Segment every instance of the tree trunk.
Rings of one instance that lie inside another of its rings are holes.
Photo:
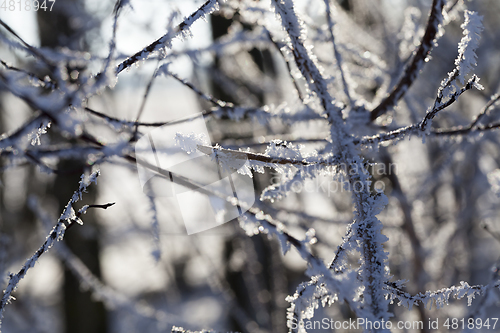
[[[107,332],[107,314],[103,303],[92,300],[91,293],[80,288],[80,282],[69,270],[65,268],[63,292],[64,328],[67,333],[102,333]],[[63,46],[73,50],[83,51],[86,44],[80,33],[73,23],[75,21],[68,13],[81,13],[84,7],[83,0],[71,0],[61,4],[57,3],[51,12],[38,11],[37,15],[42,47],[56,48]],[[80,227],[72,228],[65,236],[64,240],[67,245],[96,276],[100,277],[99,246],[98,241],[99,229],[95,214],[91,209],[83,218],[85,224]],[[63,160],[58,165],[58,169],[64,172],[56,177],[52,191],[56,197],[59,207],[58,211],[62,211],[77,188],[80,177],[85,167],[85,160]],[[83,204],[87,201],[92,204],[96,197],[96,191],[91,186],[85,195]]]

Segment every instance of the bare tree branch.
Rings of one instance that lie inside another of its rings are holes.
[[[444,4],[444,0],[433,0],[429,16],[425,33],[418,47],[415,51],[412,59],[405,68],[401,77],[391,91],[371,112],[370,119],[373,121],[393,108],[404,95],[410,87],[417,77],[425,61],[428,57],[431,51],[438,33],[439,27],[442,20],[442,12]]]

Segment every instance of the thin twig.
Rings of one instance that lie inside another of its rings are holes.
[[[483,107],[478,115],[475,119],[469,126],[471,128],[475,127],[478,122],[485,116],[492,106],[497,103],[500,99],[500,94],[496,94],[492,96],[491,95],[490,99],[487,104]]]
[[[140,107],[134,123],[134,129],[133,134],[131,138],[131,141],[135,141],[137,138],[138,130],[138,126],[139,128],[138,122],[141,116],[144,111],[146,102],[152,87],[154,81],[157,76],[158,65],[149,81],[142,99]]]
[[[327,161],[310,162],[305,159],[301,160],[296,160],[288,158],[273,157],[261,154],[235,150],[220,148],[222,147],[214,147],[198,145],[197,148],[205,154],[210,155],[214,153],[214,152],[225,154],[234,159],[246,159],[272,164],[295,165],[303,166],[320,165],[335,165],[340,163],[340,159],[338,156]]]
[[[282,49],[282,48],[287,46],[279,43],[274,40],[270,32],[266,28],[265,30],[269,39],[276,48],[281,55],[287,67],[287,72],[289,73],[291,80],[294,85],[296,91],[300,100],[300,101],[304,102],[304,97],[302,92],[299,86],[298,82],[294,77],[292,73],[293,73],[291,66],[291,65]]]
[[[338,50],[335,40],[334,28],[334,24],[331,15],[330,0],[325,0],[326,10],[326,15],[329,28],[330,32],[332,45],[335,58],[340,75],[342,83],[344,93],[348,101],[349,106],[353,107],[354,103],[349,92],[349,89],[344,71],[342,67],[342,58]]]
[[[438,113],[457,101],[458,98],[465,92],[473,88],[477,78],[475,74],[467,83],[465,87],[456,92],[444,103],[438,103],[438,96],[433,108],[427,112],[425,116],[421,122],[417,124],[413,124],[405,127],[394,130],[390,132],[382,133],[372,136],[354,140],[354,144],[369,144],[378,143],[395,139],[399,139],[407,135],[427,132],[427,128],[431,121]],[[440,133],[435,130],[429,130],[428,134],[444,135],[444,133]],[[458,129],[460,130],[455,130],[456,134],[469,131],[466,129]],[[486,130],[486,126],[481,130]]]
[[[443,103],[441,103],[442,96],[440,95],[437,97],[434,105],[431,111],[427,112],[424,118],[419,126],[422,131],[426,130],[427,126],[430,122],[437,114],[440,111],[446,108],[452,104],[465,92],[473,88],[475,83],[479,80],[477,76],[473,75],[471,79],[467,83],[467,84],[458,91],[451,95],[447,101]]]
[[[134,64],[146,58],[153,53],[162,49],[166,45],[171,42],[171,40],[187,31],[194,22],[215,10],[218,3],[218,0],[207,0],[202,6],[188,17],[176,27],[173,31],[169,31],[164,35],[146,47],[125,60],[116,67],[116,74],[118,74],[124,70],[131,67]]]
[[[31,79],[36,80],[38,84],[42,85],[45,88],[49,89],[53,89],[57,87],[57,82],[52,81],[51,77],[46,76],[46,79],[43,79],[36,74],[7,64],[6,62],[0,59],[0,62],[6,69],[22,73],[27,76]]]
[[[11,27],[2,20],[0,18],[0,25],[1,25],[8,31],[18,39],[35,58],[39,58],[41,60],[52,70],[56,67],[54,63],[48,59],[35,48],[23,40]]]
[[[165,72],[170,76],[189,88],[195,93],[205,100],[206,100],[221,108],[231,108],[235,107],[233,103],[223,101],[214,97],[214,96],[207,94],[203,93],[200,89],[196,88],[193,84],[173,73],[164,71]]]
[[[8,284],[3,294],[0,304],[0,324],[7,304],[13,299],[11,295],[17,287],[21,279],[25,277],[29,269],[33,267],[42,255],[48,251],[56,242],[62,240],[66,231],[76,223],[82,223],[80,219],[81,215],[85,213],[88,208],[101,208],[105,209],[113,205],[115,203],[110,203],[102,205],[87,205],[83,207],[77,212],[75,213],[73,209],[72,204],[78,200],[89,184],[84,184],[82,179],[80,183],[79,189],[76,191],[61,215],[57,223],[51,231],[44,242],[40,247],[30,258],[26,260],[22,267],[17,274],[10,274]],[[93,176],[97,177],[98,173]]]

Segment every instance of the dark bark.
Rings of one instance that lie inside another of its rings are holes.
[[[107,314],[103,303],[93,300],[90,292],[81,289],[80,281],[66,268],[64,274],[63,298],[64,330],[69,333],[86,333],[90,332],[99,333],[107,332]],[[40,34],[41,46],[55,48],[63,46],[75,50],[83,50],[86,44],[79,30],[74,24],[75,19],[68,15],[84,8],[83,3],[79,0],[74,0],[56,4],[51,12],[37,11],[37,17]],[[96,276],[100,278],[99,243],[98,239],[99,231],[98,223],[94,212],[90,210],[84,217],[85,225],[68,231],[64,240],[68,246]],[[57,169],[63,171],[57,177],[53,185],[52,192],[56,197],[58,204],[58,211],[62,211],[77,188],[80,177],[85,167],[85,160],[62,160],[58,165]],[[96,191],[90,187],[81,205],[86,204],[93,204],[96,197]]]

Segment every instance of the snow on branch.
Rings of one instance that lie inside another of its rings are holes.
[[[458,78],[463,85],[466,77],[465,76],[473,70],[477,64],[476,62],[477,56],[475,52],[479,46],[480,36],[484,28],[482,22],[483,17],[476,12],[467,10],[464,14],[465,16],[465,21],[461,26],[464,36],[458,46],[459,54],[455,62],[459,72]]]
[[[82,195],[86,192],[87,187],[93,182],[97,185],[97,178],[99,175],[99,171],[97,171],[88,176],[84,174],[81,175],[81,179],[79,183],[79,187],[77,191],[75,191],[71,199],[70,205],[71,204],[77,202],[77,201],[82,199]]]
[[[12,66],[0,59],[0,62],[6,69],[24,74],[28,79],[31,82],[35,85],[37,85],[49,90],[55,89],[57,85],[57,83],[51,80],[51,79],[48,75],[44,78],[39,77],[37,74],[28,71],[23,69]]]
[[[50,60],[46,57],[36,48],[27,43],[8,25],[2,20],[0,18],[0,25],[4,27],[7,31],[18,39],[21,43],[26,51],[36,58],[44,62],[50,69],[54,69],[55,66],[53,61]]]
[[[156,171],[161,175],[165,177],[170,177],[170,173],[178,184],[206,195],[218,197],[234,205],[238,205],[245,209],[246,213],[239,220],[242,227],[248,235],[254,235],[260,233],[276,236],[280,242],[283,253],[287,252],[291,245],[295,247],[303,259],[307,262],[310,267],[309,272],[310,276],[319,275],[323,275],[325,283],[332,292],[339,293],[341,299],[347,298],[343,295],[345,290],[352,290],[349,288],[341,288],[342,281],[350,281],[342,276],[334,276],[332,271],[326,266],[322,260],[314,256],[308,248],[308,245],[316,242],[314,233],[306,233],[306,237],[303,241],[299,240],[288,233],[285,228],[283,223],[274,219],[269,215],[263,213],[260,209],[253,207],[249,207],[243,202],[233,197],[226,197],[221,194],[206,188],[199,186],[189,179],[166,170],[158,168],[145,161],[136,160],[133,156],[129,156],[130,161],[136,161],[145,167],[149,168]]]
[[[170,47],[171,40],[180,35],[189,35],[189,31],[193,23],[218,9],[218,0],[208,0],[197,10],[188,17],[183,20],[174,30],[170,31],[146,47],[125,60],[117,66],[116,71],[117,74],[130,67],[138,62],[146,59],[151,55],[164,49],[164,47]]]
[[[296,14],[292,1],[288,0],[283,1],[277,0],[272,0],[276,13],[280,17],[282,25],[288,34],[290,47],[296,64],[311,90],[318,96],[325,111],[331,119],[330,120],[339,130],[342,125],[342,121],[340,113],[341,108],[334,104],[334,100],[328,91],[327,83],[318,68],[316,56],[311,52],[311,48],[304,45],[304,41],[306,36],[306,32],[302,22]]]
[[[461,26],[464,36],[458,45],[458,55],[455,61],[455,67],[453,71],[448,73],[448,77],[443,80],[439,89],[437,98],[435,104],[441,104],[443,100],[447,101],[453,97],[461,88],[457,85],[457,80],[463,85],[465,82],[465,77],[473,70],[476,65],[477,56],[475,52],[479,46],[480,34],[483,29],[482,22],[482,16],[480,16],[475,12],[465,11],[465,21]],[[479,90],[485,89],[479,83],[479,79],[474,73],[471,78],[475,78],[473,82],[474,86]],[[471,82],[469,78],[468,82]]]
[[[291,245],[293,246],[307,263],[309,268],[307,274],[315,279],[321,280],[328,289],[329,293],[336,296],[340,299],[348,301],[350,298],[349,292],[355,289],[349,285],[354,282],[347,275],[334,275],[332,270],[327,267],[323,261],[312,254],[308,246],[317,242],[313,229],[307,232],[304,240],[300,240],[292,236],[286,229],[283,223],[274,219],[269,215],[264,213],[259,209],[251,207],[245,215],[239,218],[240,226],[246,231],[247,235],[252,236],[260,233],[276,237],[280,242],[283,254],[289,251]]]
[[[444,109],[454,103],[458,98],[461,95],[466,91],[471,89],[475,87],[481,90],[483,88],[478,83],[479,79],[475,74],[469,80],[465,86],[461,88],[447,96],[447,99],[443,102],[441,90],[438,92],[438,96],[435,101],[434,105],[426,114],[424,118],[419,125],[420,130],[425,133],[430,130],[430,126],[433,118],[437,115],[438,112]]]
[[[40,87],[25,84],[20,80],[19,73],[2,70],[0,70],[0,83],[6,87],[13,95],[25,101],[32,108],[41,112],[52,122],[56,124],[66,134],[73,136],[78,135],[81,130],[81,119],[78,118],[75,111],[76,107],[81,105],[82,99],[83,87],[77,89],[69,85],[63,89],[61,88],[66,84],[63,80],[59,82],[61,89],[52,91],[47,95]]]
[[[163,323],[169,324],[182,322],[182,319],[164,311],[155,309],[143,303],[139,303],[118,292],[104,283],[96,276],[88,268],[69,248],[64,242],[60,242],[54,245],[58,257],[62,260],[65,265],[75,276],[79,281],[82,289],[91,291],[95,299],[101,301],[110,309],[123,309],[131,314],[154,320]],[[30,209],[34,211],[45,227],[50,226],[51,218],[42,210],[36,197],[31,197],[29,201]]]
[[[435,291],[429,291],[412,295],[406,292],[401,289],[401,283],[391,282],[386,284],[386,290],[389,291],[391,302],[395,299],[399,299],[399,305],[402,305],[411,310],[412,306],[421,303],[427,308],[431,309],[433,304],[439,309],[448,304],[451,298],[461,299],[467,297],[468,303],[467,301],[469,307],[476,296],[477,295],[482,295],[488,287],[481,285],[475,285],[471,286],[467,282],[461,281],[459,286],[453,286],[449,288],[445,288]],[[500,281],[498,280],[493,283],[494,288],[500,288]]]
[[[447,99],[442,103],[442,95],[440,90],[433,106],[427,112],[423,119],[418,123],[399,128],[386,133],[382,133],[372,136],[368,136],[354,140],[354,144],[359,144],[363,145],[368,144],[377,144],[381,142],[392,140],[401,140],[407,136],[416,134],[429,135],[442,135],[465,134],[471,131],[473,127],[451,130],[445,130],[443,131],[431,129],[432,121],[439,112],[445,109],[457,101],[460,96],[465,92],[475,87],[477,87],[479,78],[474,74],[469,80],[465,86],[449,95]],[[496,124],[493,126],[484,126],[481,128],[475,128],[480,131],[483,131],[497,128]],[[477,124],[473,123],[474,127]]]
[[[314,275],[311,280],[300,284],[293,296],[288,296],[285,300],[291,303],[290,307],[287,310],[287,325],[291,332],[305,333],[307,332],[304,328],[304,319],[311,319],[314,315],[314,311],[319,308],[320,303],[324,307],[333,303],[338,300],[337,296],[332,294],[327,288],[325,284],[320,281],[320,277]]]
[[[244,174],[253,177],[251,170],[260,173],[264,173],[264,168],[270,168],[283,175],[283,180],[278,184],[271,185],[264,189],[261,195],[261,200],[273,200],[283,198],[286,194],[296,182],[302,182],[309,178],[313,178],[320,174],[333,174],[337,171],[340,160],[339,156],[335,156],[328,158],[319,157],[314,154],[310,155],[301,156],[300,151],[289,143],[276,140],[270,143],[264,154],[255,153],[239,150],[226,149],[219,146],[211,147],[198,144],[197,149],[205,154],[214,156],[217,155],[217,160],[224,165],[232,165],[236,161],[246,160],[246,162],[241,168],[237,164],[238,173]],[[277,149],[278,145],[281,149]]]
[[[335,147],[337,151],[341,156],[341,162],[348,166],[347,178],[352,190],[352,198],[355,209],[355,221],[351,224],[355,237],[352,241],[359,241],[360,245],[364,289],[363,298],[363,306],[353,308],[360,317],[369,318],[375,320],[388,320],[391,315],[388,310],[388,304],[381,286],[388,280],[387,254],[381,245],[388,239],[381,234],[382,224],[376,217],[387,203],[387,199],[384,194],[372,195],[368,186],[360,184],[370,184],[370,175],[361,168],[363,161],[353,144],[353,138],[348,132],[341,115],[341,108],[337,107],[328,90],[327,83],[316,64],[314,55],[304,45],[305,31],[302,27],[302,23],[296,15],[292,1],[287,0],[281,1],[273,1],[276,12],[280,16],[282,25],[287,32],[295,61],[302,74],[306,79],[310,88],[319,98],[330,123],[330,138],[333,143],[331,147]],[[348,299],[352,299],[351,294]]]
[[[17,274],[9,273],[9,281],[7,286],[3,293],[0,303],[0,324],[6,305],[10,303],[10,302],[16,299],[10,295],[14,292],[21,279],[25,277],[29,269],[33,267],[40,257],[51,248],[56,241],[60,241],[64,236],[66,229],[79,219],[71,206],[67,206],[63,212],[58,222],[51,231],[42,245],[31,257],[27,259]]]
[[[23,150],[29,145],[30,141],[32,145],[39,144],[40,140],[40,135],[45,134],[48,127],[50,127],[50,122],[45,116],[38,114],[33,116],[20,127],[14,131],[9,134],[5,134],[0,137],[0,152],[1,152],[9,148],[19,149]]]
[[[443,21],[443,17],[442,13],[444,5],[444,0],[433,0],[427,24],[426,30],[419,45],[414,52],[412,59],[405,68],[401,77],[392,90],[371,112],[371,119],[372,121],[393,108],[396,104],[405,94],[417,77],[422,67],[429,56],[432,49],[436,43],[436,40],[439,35],[439,27]]]
[[[29,269],[33,267],[41,256],[45,253],[57,242],[62,240],[67,229],[74,225],[74,223],[83,224],[80,216],[85,213],[87,209],[93,207],[105,209],[114,204],[96,205],[85,205],[77,212],[74,211],[72,204],[79,200],[92,181],[94,183],[99,173],[98,171],[93,173],[89,177],[82,176],[78,190],[76,190],[60,216],[57,223],[50,232],[45,241],[35,253],[29,258],[25,262],[20,270],[15,274],[9,274],[9,281],[7,286],[3,293],[0,303],[0,325],[6,305],[10,303],[14,299],[11,295],[17,287],[21,279],[25,277]]]

